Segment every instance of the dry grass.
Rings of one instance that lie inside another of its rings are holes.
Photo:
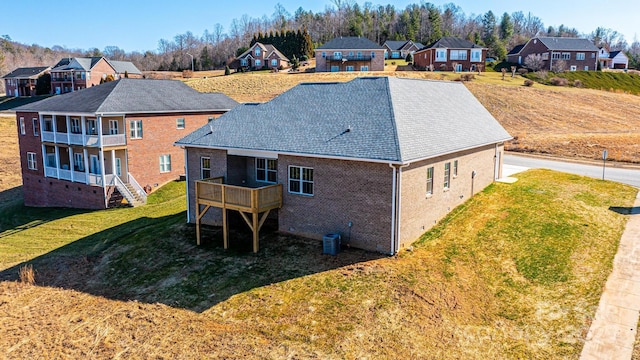
[[[486,72],[476,76],[472,82],[464,82],[480,101],[517,140],[507,145],[508,150],[552,155],[572,158],[599,159],[604,148],[609,149],[609,160],[640,163],[640,96],[585,89],[551,87],[537,84],[532,87],[523,86],[524,80],[519,74],[513,78],[507,76],[503,81],[499,73]],[[308,73],[292,74],[248,73],[204,79],[186,79],[187,84],[202,92],[222,92],[240,102],[263,102],[271,99],[301,82],[344,82],[359,76],[392,76],[439,80],[458,80],[461,74],[442,72],[427,72],[400,71],[394,72],[350,73]]]
[[[31,264],[27,264],[29,265],[22,266],[19,271],[19,278],[21,283],[25,284],[34,285],[35,283],[35,273]]]
[[[16,117],[12,114],[0,114],[0,193],[4,191],[18,186],[22,184],[17,137]]]

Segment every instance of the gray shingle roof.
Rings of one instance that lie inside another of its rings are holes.
[[[141,72],[132,62],[126,61],[121,61],[107,60],[115,70],[116,72],[120,74],[124,74],[126,72],[129,74],[141,74]]]
[[[381,50],[385,48],[372,41],[366,38],[360,37],[339,37],[333,39],[326,43],[316,48],[318,50],[334,50],[351,49],[374,50]]]
[[[504,141],[512,138],[493,117],[461,83],[396,78],[376,77],[372,78],[358,78],[346,83],[317,83],[301,84],[264,104],[249,104],[238,106],[215,121],[193,132],[175,143],[182,146],[256,150],[329,157],[338,157],[377,161],[408,162]]]
[[[14,78],[19,79],[36,78],[42,73],[49,69],[49,67],[25,67],[21,68],[18,68],[7,74],[1,78]]]
[[[60,61],[56,64],[52,70],[56,71],[71,70],[83,70],[88,71],[92,69],[103,57],[91,57],[87,58],[83,57],[77,57],[75,58],[65,58]]]
[[[442,48],[459,49],[482,48],[482,46],[478,45],[467,40],[456,37],[443,37],[426,47],[427,48]]]
[[[519,53],[524,47],[527,44],[519,44],[509,51],[507,55],[515,55]]]
[[[77,91],[52,97],[36,102],[15,108],[14,111],[95,113],[114,114],[139,113],[223,111],[234,108],[238,103],[225,95],[220,93],[200,93],[180,81],[160,80],[126,79],[126,78]]]
[[[399,50],[407,43],[406,39],[405,41],[387,41],[383,44],[386,45],[389,49],[394,50]]]
[[[556,50],[579,51],[597,51],[599,50],[592,42],[587,39],[579,38],[555,37],[537,37],[549,50]],[[533,41],[534,39],[529,41]]]

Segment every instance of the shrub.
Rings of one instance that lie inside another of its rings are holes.
[[[24,284],[34,285],[35,283],[35,274],[33,268],[31,264],[28,265],[24,266],[22,266],[19,270],[19,274],[20,282]]]
[[[567,86],[569,82],[568,79],[556,77],[554,77],[550,79],[550,83],[555,86]]]
[[[231,71],[230,73],[230,69],[229,66],[225,66],[225,70],[224,75],[230,75]]]
[[[548,76],[548,72],[546,70],[543,70],[535,72],[537,78],[543,81],[545,81],[546,80]]]
[[[524,75],[528,73],[529,72],[528,69],[524,68],[521,68],[516,71],[521,75]]]
[[[524,81],[524,85],[528,87],[530,87],[534,85],[534,81],[529,79],[527,79]]]
[[[581,88],[584,86],[581,80],[576,79],[575,81],[574,79],[573,85],[574,87]]]

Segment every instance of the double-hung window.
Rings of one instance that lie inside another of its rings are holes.
[[[22,117],[20,117],[19,120],[20,131],[21,135],[25,135],[26,134],[26,130],[24,118]]]
[[[171,170],[171,155],[161,155],[159,161],[160,159],[160,172],[163,173],[170,172]]]
[[[561,53],[557,52],[553,52],[552,55],[552,60],[559,60],[561,56]]]
[[[571,53],[569,52],[563,52],[562,55],[562,60],[570,60],[571,58]]]
[[[256,181],[262,182],[273,183],[277,183],[277,159],[256,158]]]
[[[28,169],[31,170],[37,170],[36,153],[32,152],[27,152],[27,161]]]
[[[427,173],[426,188],[426,192],[427,196],[428,196],[433,194],[433,181],[434,171],[434,167],[430,167],[428,168],[427,169]]]
[[[452,163],[448,162],[444,164],[444,181],[443,185],[444,189],[449,189],[450,187],[450,170],[451,164]]]
[[[314,193],[313,184],[314,186],[313,177],[313,168],[309,168],[297,166],[289,166],[289,192],[296,194],[308,195],[312,196]]]
[[[278,60],[276,59],[272,59],[271,62],[271,66],[275,66],[274,67],[278,65]]]
[[[262,65],[262,63],[260,59],[256,59],[255,62],[255,67],[261,67]]]
[[[71,133],[76,134],[81,134],[81,122],[80,118],[71,118]]]
[[[130,122],[130,138],[133,139],[141,139],[143,136],[142,120],[133,120],[131,121]]]
[[[115,135],[119,134],[118,128],[119,128],[118,124],[118,120],[109,120],[109,134],[111,135]]]
[[[74,170],[79,172],[83,172],[84,170],[84,162],[83,153],[74,153]]]
[[[34,136],[39,136],[39,120],[37,118],[33,118],[32,120],[33,126],[33,132]]]
[[[177,118],[176,121],[176,129],[185,129],[185,119],[183,118]]]
[[[576,53],[576,60],[585,60],[585,53]]]
[[[455,179],[458,175],[458,160],[455,160],[453,163],[453,176]]]
[[[334,60],[341,60],[342,58],[342,52],[334,52],[333,56]]]
[[[210,157],[201,157],[201,178],[203,179],[207,179],[211,177],[211,166]]]

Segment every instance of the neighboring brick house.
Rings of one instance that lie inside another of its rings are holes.
[[[171,145],[175,141],[236,106],[237,102],[220,93],[210,94],[199,93],[181,82],[166,80],[121,79],[79,91],[52,97],[15,108],[16,114],[22,170],[24,201],[27,206],[88,208],[100,209],[119,204],[122,196],[130,203],[144,202],[146,192],[185,173],[183,151]]]
[[[606,69],[604,68],[613,69],[628,69],[629,58],[627,56],[623,51],[613,51],[609,52],[605,47],[599,48],[598,58],[600,63],[601,69]]]
[[[423,48],[425,46],[420,43],[415,43],[411,40],[407,41],[403,40],[404,41],[387,41],[382,45],[385,50],[385,59],[405,59],[408,54],[412,54],[417,51]]]
[[[530,54],[539,55],[541,56],[543,63],[542,69],[554,71],[559,70],[565,70],[576,71],[578,70],[591,71],[597,70],[598,58],[598,49],[589,39],[560,37],[536,37],[531,39],[523,45],[518,45],[519,51],[510,51],[507,56],[507,61],[510,62],[524,65],[526,59]],[[563,69],[558,68],[561,63],[563,68]]]
[[[36,87],[38,78],[46,73],[50,71],[50,67],[25,67],[23,68],[18,68],[3,76],[5,83],[5,92],[7,96],[12,96],[16,97],[21,96],[36,96]]]
[[[369,39],[360,37],[339,37],[332,40],[315,49],[316,67],[316,72],[364,71],[384,71],[384,48]]]
[[[175,143],[187,150],[188,220],[197,224],[225,225],[228,210],[223,212],[222,208],[243,211],[246,222],[253,215],[253,228],[259,229],[269,211],[277,209],[278,231],[319,239],[328,233],[341,233],[343,245],[392,254],[410,244],[449,212],[501,176],[503,142],[512,138],[471,93],[460,83],[384,77],[356,78],[348,83],[302,83],[265,104],[243,104]]]
[[[277,49],[273,45],[256,42],[253,46],[239,56],[232,64],[231,68],[245,68],[260,69],[264,68],[275,69],[285,68],[289,67],[290,60]]]
[[[76,58],[65,58],[59,61],[51,70],[51,94],[58,94],[76,91],[97,85],[108,76],[110,75],[116,80],[126,76],[132,78],[141,78],[142,74],[132,63],[121,61],[110,61],[103,57],[92,57],[86,58],[78,57]]]
[[[464,39],[453,37],[444,37],[425,47],[415,52],[413,61],[416,67],[423,68],[434,71],[477,71],[479,65],[484,65],[486,57],[487,49]]]

